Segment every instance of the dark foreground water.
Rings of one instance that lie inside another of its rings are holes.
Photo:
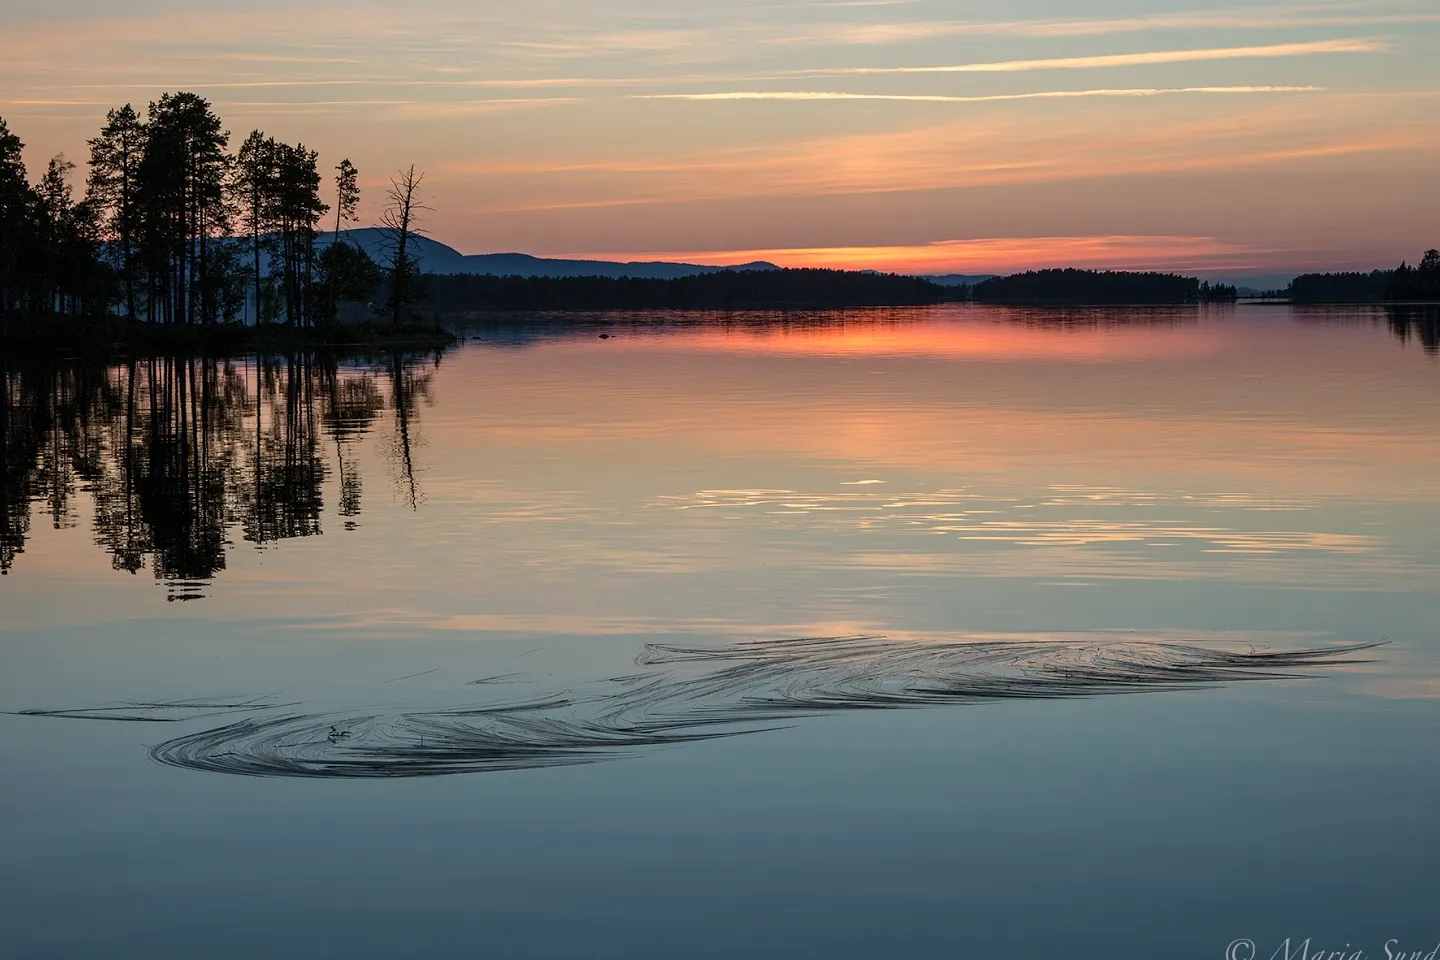
[[[1440,946],[1440,594],[1440,374],[1433,314],[1244,307],[1201,311],[1015,311],[957,308],[666,323],[486,324],[444,358],[145,360],[91,367],[6,357],[0,514],[0,957],[948,956],[1269,958],[1285,948],[1387,958]]]

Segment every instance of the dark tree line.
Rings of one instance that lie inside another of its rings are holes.
[[[383,447],[400,501],[412,505],[419,500],[411,447],[418,401],[426,397],[433,372],[431,360],[394,354],[376,361],[342,367],[334,358],[311,354],[218,361],[189,357],[154,357],[113,365],[55,362],[31,356],[22,362],[0,354],[0,574],[8,574],[31,536],[32,515],[38,511],[56,529],[78,524],[75,497],[85,491],[93,500],[92,536],[118,570],[133,573],[146,569],[172,586],[171,599],[190,599],[226,567],[233,541],[243,540],[260,548],[285,540],[322,534],[325,482],[336,477],[337,511],[346,529],[353,529],[362,509],[362,483],[356,454],[360,439],[376,431],[391,438]]]
[[[1294,302],[1309,303],[1365,303],[1385,301],[1440,301],[1440,251],[1432,249],[1426,252],[1418,264],[1413,267],[1403,262],[1394,270],[1377,270],[1368,272],[1311,273],[1296,277],[1283,294]]]
[[[772,269],[768,270],[729,270],[670,279],[586,277],[539,277],[464,275],[423,277],[423,307],[442,316],[485,311],[647,309],[764,309],[926,305],[969,298],[980,302],[1074,304],[1180,304],[1236,300],[1236,288],[1171,274],[1108,272],[1070,269],[1032,272],[986,281],[973,287],[941,285],[927,279],[900,275],[817,269]]]
[[[1238,293],[1235,287],[1168,273],[1083,270],[1071,268],[1034,271],[987,280],[970,288],[971,299],[983,302],[1080,304],[1175,304],[1235,301]]]
[[[1414,268],[1403,262],[1391,275],[1385,291],[1385,299],[1397,301],[1419,301],[1440,300],[1440,250],[1431,249],[1425,253],[1420,262]]]
[[[921,278],[883,274],[814,269],[787,269],[779,270],[729,270],[670,279],[589,277],[501,277],[481,275],[425,276],[423,306],[442,315],[486,310],[737,309],[800,307],[893,306],[934,304],[953,297],[954,290]]]
[[[335,230],[326,243],[321,224],[332,206],[320,198],[325,180],[316,151],[253,131],[231,154],[231,136],[208,102],[194,93],[163,94],[142,116],[130,104],[110,111],[98,135],[90,141],[84,198],[75,200],[71,179],[76,166],[58,155],[34,185],[28,179],[21,140],[0,122],[0,331],[17,320],[120,316],[139,322],[179,327],[242,321],[309,328],[336,320],[342,303],[387,299],[385,315],[397,322],[404,319],[413,295],[415,261],[409,250],[422,210],[419,176],[412,169],[394,182],[382,223],[393,243],[384,272],[362,249],[339,241],[343,227],[358,220],[359,173],[347,158],[336,167],[333,179]]]
[[[1286,293],[1292,301],[1302,303],[1315,303],[1374,302],[1384,299],[1392,271],[1377,270],[1370,272],[1351,272],[1316,274],[1304,274],[1293,279]]]
[[[75,167],[61,155],[52,159],[37,184],[30,184],[23,158],[23,144],[0,117],[0,334],[24,311],[63,316],[103,309],[114,293],[110,273],[99,261],[100,240],[99,213],[92,198],[76,203],[68,178]]]

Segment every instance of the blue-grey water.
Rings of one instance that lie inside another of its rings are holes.
[[[1380,958],[1440,946],[1440,592],[1440,341],[1433,312],[1243,306],[1231,309],[1062,311],[955,308],[815,314],[476,322],[462,346],[437,357],[153,359],[99,363],[6,356],[0,617],[0,957],[1199,957],[1269,958],[1285,944]],[[1178,648],[1246,658],[1380,641],[1386,644],[1255,679],[1170,662]],[[792,638],[885,637],[835,660],[750,667]],[[1002,658],[974,676],[966,657],[981,646]],[[739,662],[745,682],[710,681]],[[685,736],[637,736],[650,723]]]

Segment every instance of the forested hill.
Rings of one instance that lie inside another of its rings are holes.
[[[422,273],[440,275],[474,275],[542,277],[628,277],[664,279],[728,270],[774,270],[776,265],[762,261],[730,266],[722,266],[662,261],[627,262],[544,258],[521,253],[464,254],[452,247],[425,236],[416,235],[411,242],[416,268]],[[361,228],[342,231],[338,235],[339,240],[362,249],[376,262],[384,262],[388,248],[388,237],[383,229]],[[327,247],[331,237],[320,237],[319,244]]]
[[[971,293],[973,300],[986,302],[1054,304],[1170,304],[1236,300],[1237,292],[1233,286],[1213,285],[1195,278],[1173,274],[1082,270],[1071,268],[1034,271],[988,280],[975,286]]]
[[[770,269],[766,270],[731,270],[669,279],[593,277],[545,277],[453,275],[424,277],[424,308],[445,315],[485,310],[748,309],[811,307],[905,306],[931,304],[954,298],[955,291],[918,277],[815,269]]]

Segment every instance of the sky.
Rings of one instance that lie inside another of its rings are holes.
[[[58,151],[82,161],[107,109],[184,88],[211,99],[237,144],[252,128],[318,149],[327,168],[347,156],[360,167],[366,220],[376,217],[387,178],[412,163],[425,174],[428,234],[467,253],[522,251],[539,255],[832,266],[930,273],[1002,272],[1059,265],[1172,269],[1225,278],[1392,265],[1440,244],[1440,8],[1431,0],[1325,0],[1277,4],[1184,0],[652,0],[458,0],[180,3],[175,0],[0,0],[0,114],[25,141],[32,176]]]

